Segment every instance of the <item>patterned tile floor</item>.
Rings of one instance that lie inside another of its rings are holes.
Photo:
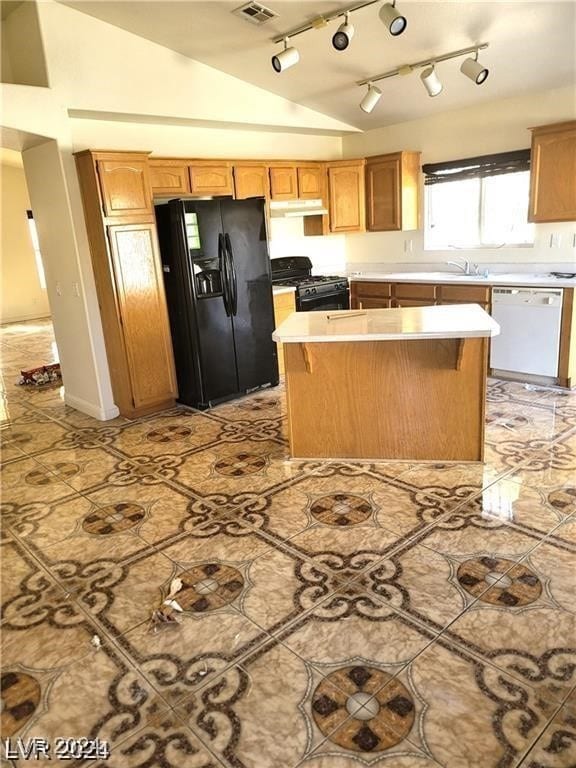
[[[36,322],[1,328],[4,377],[2,470],[2,735],[9,738],[97,737],[110,743],[110,759],[85,763],[124,767],[343,768],[364,765],[392,768],[567,768],[576,764],[576,395],[490,381],[485,465],[291,462],[286,451],[284,395],[279,387],[202,413],[180,407],[139,421],[98,422],[63,405],[59,388],[34,389],[15,386],[19,367],[52,360],[51,324]],[[148,617],[166,596],[175,575],[183,579],[181,623],[152,632]],[[2,765],[24,765],[4,754]]]

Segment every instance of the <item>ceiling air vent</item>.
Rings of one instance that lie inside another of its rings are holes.
[[[278,13],[256,2],[250,2],[234,10],[233,13],[256,25],[261,25],[278,16]]]

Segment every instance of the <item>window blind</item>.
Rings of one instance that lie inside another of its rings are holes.
[[[425,185],[431,185],[441,183],[493,176],[530,170],[530,149],[523,149],[509,152],[487,155],[441,163],[425,164],[421,167],[425,175]]]

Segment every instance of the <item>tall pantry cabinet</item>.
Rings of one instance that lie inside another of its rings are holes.
[[[108,360],[115,402],[124,417],[134,418],[172,406],[177,393],[173,356],[156,229],[148,163],[146,153],[94,152],[86,150],[75,155]]]

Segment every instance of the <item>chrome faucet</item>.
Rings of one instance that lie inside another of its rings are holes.
[[[458,262],[454,261],[446,261],[447,265],[454,266],[461,270],[466,275],[471,275],[470,266],[470,262],[467,260],[459,260]],[[475,264],[476,270],[479,268]]]

